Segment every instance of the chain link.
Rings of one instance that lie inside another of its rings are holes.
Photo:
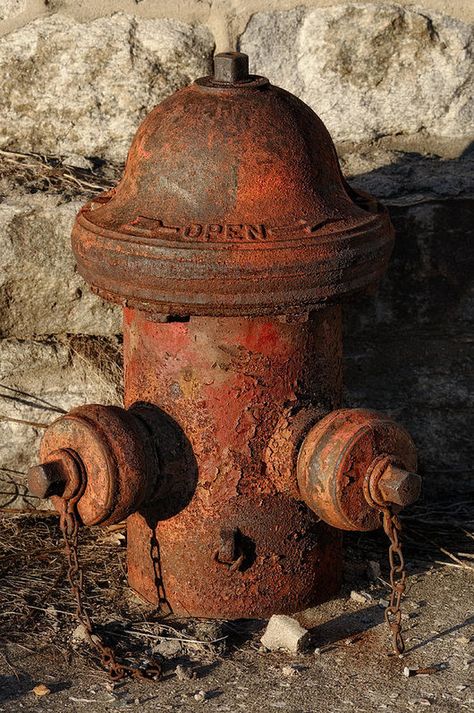
[[[60,519],[60,528],[63,535],[68,566],[68,579],[76,604],[76,618],[84,628],[87,641],[98,653],[102,667],[107,671],[112,680],[117,681],[129,676],[137,678],[160,680],[162,673],[161,665],[156,660],[142,668],[125,664],[119,661],[113,647],[106,646],[96,631],[90,617],[83,604],[83,571],[79,561],[78,550],[78,540],[79,522],[77,516],[76,505],[83,492],[78,492],[75,497],[61,500]],[[400,539],[401,524],[396,514],[389,507],[379,505],[383,518],[383,528],[390,541],[389,551],[390,579],[391,590],[389,603],[385,610],[384,616],[391,632],[393,651],[400,656],[405,650],[401,622],[401,603],[406,587],[406,569]]]
[[[388,506],[382,506],[383,522],[383,528],[390,541],[389,551],[390,581],[391,590],[389,603],[385,610],[384,616],[391,632],[393,649],[395,654],[402,655],[405,650],[405,646],[402,634],[402,630],[401,621],[402,615],[400,607],[402,598],[406,588],[406,569],[400,539],[401,524],[396,514],[392,512]]]
[[[83,571],[79,561],[78,550],[78,536],[79,524],[76,509],[76,505],[82,493],[78,493],[75,497],[61,501],[60,520],[60,528],[63,535],[65,546],[65,552],[68,563],[68,578],[76,604],[76,618],[84,628],[87,641],[98,653],[102,667],[107,671],[112,680],[118,681],[128,676],[141,679],[160,680],[162,673],[161,665],[156,660],[143,667],[127,665],[117,659],[117,655],[113,648],[104,644],[101,638],[96,631],[89,615],[83,605]]]

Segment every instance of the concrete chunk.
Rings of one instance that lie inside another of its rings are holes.
[[[310,632],[304,628],[292,617],[285,615],[273,615],[270,619],[265,632],[261,639],[261,643],[268,649],[272,651],[279,650],[284,650],[295,653],[302,651],[308,647],[310,640]]]

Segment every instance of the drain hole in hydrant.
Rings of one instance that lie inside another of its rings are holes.
[[[243,555],[243,559],[242,563],[240,567],[240,571],[245,571],[251,567],[254,563],[256,559],[256,545],[254,541],[249,537],[243,534],[238,530],[236,539],[237,545],[240,549]]]
[[[214,556],[215,561],[220,564],[228,567],[230,571],[245,571],[250,568],[255,561],[256,557],[256,543],[249,537],[242,534],[238,528],[222,528],[220,534],[220,545]]]

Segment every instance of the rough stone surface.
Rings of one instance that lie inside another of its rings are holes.
[[[473,250],[474,200],[474,156],[472,153],[456,161],[447,161],[434,157],[399,156],[397,161],[353,175],[350,182],[355,186],[371,192],[383,199],[388,208],[396,230],[396,242],[387,273],[376,296],[360,302],[351,311],[350,333],[355,334],[364,329],[390,327],[415,330],[422,325],[427,328],[434,328],[439,335],[445,329],[450,334],[456,327],[461,331],[474,320],[474,300],[472,279],[474,264]]]
[[[313,108],[323,120],[336,141],[361,141],[391,134],[412,134],[422,131],[441,136],[472,135],[474,115],[473,90],[474,86],[473,31],[470,25],[441,14],[393,5],[347,4],[308,10],[300,7],[289,11],[256,13],[250,20],[240,40],[240,48],[250,55],[253,70],[268,76],[270,80],[296,94]]]
[[[345,168],[353,176],[351,183],[385,198],[396,232],[396,243],[387,273],[376,296],[369,296],[345,307],[345,380],[347,405],[368,407],[387,412],[408,428],[417,445],[421,472],[425,478],[423,494],[427,501],[443,500],[457,496],[463,499],[472,487],[471,479],[474,450],[471,434],[474,428],[472,326],[474,319],[474,237],[473,154],[468,153],[460,159],[447,161],[434,156],[395,155],[375,156],[370,170],[369,150],[367,156],[345,157]]]
[[[2,90],[0,94],[0,145],[54,154],[78,153],[86,156],[100,156],[119,161],[124,160],[132,137],[141,119],[155,104],[196,77],[207,73],[214,44],[210,31],[200,26],[194,27],[177,20],[132,18],[121,13],[82,24],[66,16],[54,15],[38,19],[0,39],[0,70],[2,77]]]
[[[69,243],[73,221],[82,201],[62,202],[60,197],[45,194],[25,195],[11,196],[0,204],[0,336],[24,337],[62,333],[83,333],[99,335],[111,335],[121,332],[121,309],[94,296],[76,271],[74,257]]]
[[[0,21],[13,17],[18,15],[25,10],[26,6],[26,0],[0,0]]]
[[[297,653],[307,648],[310,642],[310,635],[307,629],[303,628],[296,619],[285,615],[273,615],[270,619],[264,634],[261,638],[261,642],[263,646],[271,651],[284,650],[290,652]]]
[[[445,159],[433,154],[426,155],[370,147],[358,147],[357,151],[344,153],[340,161],[343,172],[353,186],[375,195],[389,206],[411,206],[423,203],[430,203],[436,200],[444,202],[456,198],[472,198],[474,194],[474,151],[472,147],[465,150],[462,155],[454,159]]]
[[[44,429],[43,425],[48,424],[72,407],[87,403],[119,403],[121,398],[121,377],[119,347],[117,340],[74,338],[59,341],[51,339],[42,341],[7,339],[0,340],[0,506],[9,505],[16,507],[25,505],[24,495],[26,482],[25,470],[36,462],[39,442]],[[38,501],[28,496],[26,506],[36,506]],[[30,425],[25,420],[39,425]]]

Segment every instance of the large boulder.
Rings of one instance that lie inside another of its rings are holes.
[[[355,142],[372,139],[387,135],[424,133],[446,137],[473,135],[474,109],[473,95],[474,79],[473,46],[473,29],[471,25],[438,13],[399,6],[367,3],[341,5],[311,9],[298,8],[281,12],[266,11],[254,14],[240,38],[240,49],[250,55],[253,70],[268,76],[271,81],[296,94],[314,109],[325,123],[335,140]]]
[[[58,15],[42,17],[1,38],[0,43],[0,72],[2,76],[2,90],[0,94],[0,145],[51,154],[97,156],[119,161],[124,161],[132,137],[140,121],[151,108],[167,96],[195,78],[208,73],[214,45],[212,34],[203,26],[193,26],[174,19],[144,19],[115,14],[82,24],[69,17]]]

